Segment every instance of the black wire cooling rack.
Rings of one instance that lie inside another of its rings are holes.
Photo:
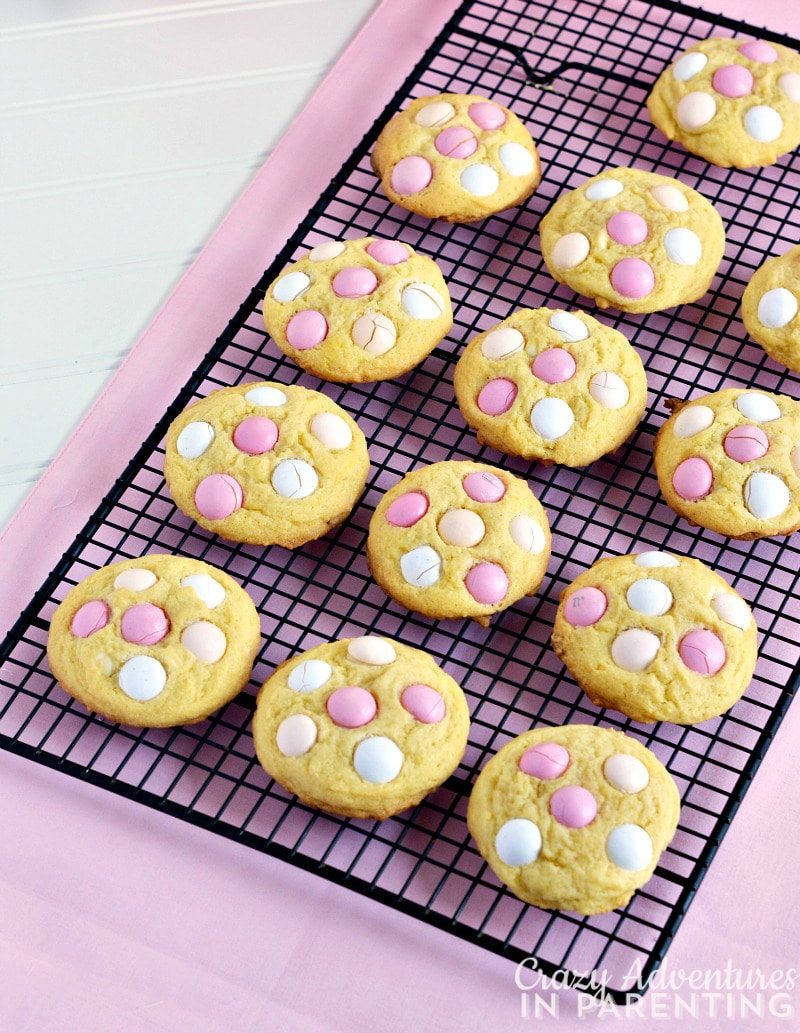
[[[759,172],[715,169],[665,141],[649,124],[644,99],[657,74],[686,46],[710,35],[756,35],[798,47],[798,43],[674,3],[596,0],[476,1],[461,6],[212,347],[207,356],[30,604],[1,647],[0,745],[9,750],[290,862],[514,960],[535,956],[542,972],[607,972],[605,992],[623,1002],[632,966],[645,981],[659,964],[800,681],[800,649],[795,628],[800,547],[793,541],[732,542],[676,519],[659,495],[651,463],[653,438],[664,416],[664,399],[731,385],[753,385],[797,395],[798,381],[747,340],[737,313],[743,287],[762,260],[796,243],[800,178],[792,157]],[[552,281],[541,262],[536,234],[539,219],[557,196],[605,168],[619,163],[675,175],[713,200],[727,225],[727,255],[710,293],[697,304],[642,317],[603,311],[600,317],[629,336],[645,361],[651,393],[645,420],[623,449],[581,471],[530,464],[478,447],[454,403],[451,378],[455,359],[465,341],[522,307],[589,305]],[[611,725],[638,737],[666,763],[682,791],[680,829],[652,879],[623,910],[590,918],[524,906],[501,886],[473,848],[464,823],[470,784],[486,760],[509,739],[533,726],[573,722]],[[332,638],[368,632],[390,635],[427,650],[464,686],[474,719],[469,748],[456,774],[418,808],[382,823],[337,819],[303,806],[269,779],[256,762],[249,728],[257,687],[285,658]],[[263,642],[250,686],[231,704],[204,724],[169,730],[131,730],[88,715],[53,682],[44,654],[49,617],[68,589],[101,565],[149,552],[176,552],[204,559],[228,571],[245,586],[261,612]],[[603,554],[665,548],[702,557],[731,582],[752,604],[761,634],[758,672],[745,697],[726,715],[697,727],[641,726],[590,705],[548,646],[558,595],[570,581]],[[334,533],[293,553],[228,543],[192,525],[173,505],[162,478],[163,440],[167,424],[186,404],[218,387],[263,378],[321,388],[356,418],[369,439],[372,468],[365,495],[348,521]],[[369,577],[363,552],[369,518],[382,493],[414,466],[477,456],[529,479],[551,517],[554,555],[540,593],[497,616],[489,630],[468,622],[432,622],[389,602]],[[372,235],[401,238],[438,261],[453,293],[456,321],[451,335],[422,366],[396,381],[350,387],[315,381],[278,353],[264,333],[259,307],[267,285],[284,266],[324,239]],[[540,145],[546,178],[527,205],[475,225],[454,227],[413,216],[386,201],[369,166],[368,153],[383,123],[411,97],[443,91],[482,93],[514,109]]]

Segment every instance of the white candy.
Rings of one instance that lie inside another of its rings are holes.
[[[633,562],[638,566],[646,568],[673,567],[679,567],[679,562],[677,558],[667,553],[658,551],[646,551],[636,555]]]
[[[151,656],[145,655],[136,655],[124,663],[118,674],[118,683],[123,692],[134,700],[145,702],[154,698],[162,692],[166,684],[167,678],[166,670],[158,660]]]
[[[589,390],[593,399],[606,408],[614,410],[624,407],[629,399],[629,390],[623,379],[617,374],[611,371],[601,371],[592,376],[589,383]]]
[[[435,319],[442,315],[445,310],[445,304],[434,288],[424,282],[418,282],[407,285],[403,290],[401,296],[402,307],[410,317],[420,319]]]
[[[547,397],[538,401],[533,407],[530,418],[532,428],[546,440],[556,440],[564,436],[572,428],[574,421],[574,415],[569,405],[560,398]]]
[[[697,264],[700,260],[702,253],[702,245],[700,239],[692,230],[683,227],[679,227],[668,230],[663,239],[663,244],[670,260],[675,264],[689,266]]]
[[[597,180],[586,188],[585,193],[585,197],[589,200],[595,202],[609,199],[619,195],[623,191],[624,187],[622,183],[612,178],[608,177]]]
[[[296,757],[305,755],[313,746],[317,739],[317,729],[315,723],[307,714],[296,714],[286,718],[279,726],[276,735],[276,742],[279,750],[287,757]]]
[[[129,568],[118,575],[115,580],[113,586],[116,589],[128,589],[134,591],[143,591],[151,587],[157,582],[158,578],[152,571],[142,568]]]
[[[749,626],[752,619],[751,611],[745,601],[739,596],[733,593],[720,592],[711,599],[711,606],[718,617],[726,623],[744,632]]]
[[[310,288],[311,280],[308,275],[300,271],[294,271],[280,278],[276,283],[273,289],[273,298],[280,302],[291,302],[303,296]]]
[[[627,590],[626,597],[629,607],[635,611],[647,616],[662,616],[672,607],[673,597],[669,588],[662,582],[652,578],[643,578],[633,583]]]
[[[352,431],[344,419],[339,414],[324,412],[316,415],[310,423],[310,430],[313,436],[325,447],[333,451],[341,450],[348,447],[352,441]]]
[[[646,788],[649,783],[649,773],[645,764],[637,758],[625,753],[617,753],[607,758],[603,766],[603,773],[608,783],[618,790],[627,794],[636,794]]]
[[[643,629],[631,628],[623,631],[616,637],[611,647],[612,658],[617,665],[624,670],[637,673],[646,670],[654,660],[660,648],[660,639],[653,633]]]
[[[675,437],[685,439],[693,436],[705,430],[713,424],[715,417],[715,413],[709,406],[698,404],[683,408],[676,417],[673,424],[673,433]]]
[[[636,872],[646,869],[652,861],[653,853],[652,840],[646,831],[640,826],[632,824],[622,824],[613,829],[609,835],[606,844],[607,855],[614,864],[627,871]]]
[[[286,405],[287,397],[284,392],[275,387],[267,385],[262,385],[253,388],[245,394],[245,399],[252,404],[261,407],[273,407]]]
[[[788,507],[791,501],[791,496],[788,488],[784,481],[777,475],[766,471],[759,471],[750,475],[744,486],[744,501],[748,509],[756,518],[767,520],[781,515]]]
[[[589,335],[589,330],[585,323],[576,315],[558,310],[550,316],[549,325],[555,331],[565,340],[574,343],[587,339]]]
[[[512,176],[522,176],[529,175],[534,169],[534,159],[530,152],[517,142],[510,142],[502,145],[499,150],[500,161],[506,171]]]
[[[397,658],[396,651],[392,643],[385,639],[375,636],[367,636],[354,637],[348,645],[348,654],[349,658],[358,662],[375,666],[386,666],[394,662]]]
[[[778,81],[778,86],[787,98],[794,103],[800,103],[800,74],[790,72],[782,74]]]
[[[206,422],[199,421],[190,423],[180,432],[176,444],[177,451],[184,459],[196,459],[203,455],[214,441],[215,435],[214,428]]]
[[[511,327],[502,327],[489,332],[481,343],[481,351],[484,357],[491,360],[505,359],[523,350],[525,343],[525,339],[520,331]]]
[[[766,327],[774,329],[780,329],[786,326],[795,316],[798,310],[798,301],[794,294],[783,286],[765,292],[758,303],[758,320]]]
[[[520,515],[513,518],[510,523],[509,530],[513,541],[519,548],[528,553],[537,555],[541,553],[545,546],[545,538],[544,531],[534,519],[527,515]]]
[[[346,249],[346,243],[339,241],[327,241],[313,248],[308,254],[308,258],[315,262],[327,261],[340,256]]]
[[[187,576],[182,579],[180,583],[182,587],[193,589],[202,602],[210,609],[214,609],[224,601],[226,596],[225,589],[214,579],[208,575],[202,573]]]
[[[292,669],[287,679],[288,687],[297,692],[308,692],[316,690],[326,684],[332,676],[333,670],[330,664],[323,660],[311,659],[302,662]]]
[[[374,736],[361,741],[354,751],[353,764],[356,771],[364,780],[372,784],[385,784],[394,780],[400,772],[404,760],[402,752],[396,744],[388,738],[383,736]]]
[[[776,402],[767,395],[753,391],[740,394],[735,402],[736,408],[747,418],[759,423],[770,422],[781,417],[782,413]]]
[[[707,63],[708,59],[705,54],[698,52],[692,52],[684,55],[676,61],[672,68],[673,77],[680,81],[688,81],[701,71]]]
[[[287,459],[277,464],[272,473],[271,484],[277,494],[283,497],[295,499],[301,499],[309,496],[316,491],[319,483],[318,475],[313,467],[306,460],[296,459]]]
[[[529,864],[536,860],[541,849],[542,841],[540,830],[536,824],[528,819],[516,818],[506,822],[499,830],[495,838],[495,849],[500,860],[511,867],[517,867]]]
[[[419,125],[429,128],[441,126],[454,117],[455,113],[455,109],[449,102],[441,101],[437,101],[423,106],[416,114],[414,118],[414,122]]]
[[[765,105],[756,105],[748,110],[744,116],[745,129],[752,138],[758,142],[771,142],[779,138],[783,130],[783,122],[780,115],[775,109]]]
[[[499,187],[499,177],[496,171],[489,166],[481,164],[475,164],[469,166],[461,172],[459,179],[461,186],[468,192],[476,196],[488,196],[496,192]]]
[[[441,559],[434,549],[428,545],[418,547],[403,555],[400,560],[401,572],[406,582],[416,587],[430,587],[439,580],[441,568]]]

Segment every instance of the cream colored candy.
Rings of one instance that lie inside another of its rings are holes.
[[[350,658],[359,662],[376,666],[384,666],[390,664],[396,660],[396,651],[392,643],[387,640],[374,636],[362,636],[353,639],[349,642],[347,653]]]

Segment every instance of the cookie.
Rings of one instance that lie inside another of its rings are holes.
[[[266,328],[278,347],[301,367],[321,379],[338,382],[371,382],[399,376],[419,364],[448,333],[454,320],[448,290],[436,263],[401,241],[370,237],[356,240],[324,242],[311,250],[303,259],[290,265],[269,287],[262,306]]]
[[[661,74],[648,97],[647,106],[654,124],[671,140],[677,141],[689,151],[718,166],[744,168],[770,165],[800,144],[800,55],[780,44],[757,40],[714,38],[695,44]]]
[[[465,696],[457,683],[439,667],[427,653],[386,638],[365,636],[328,643],[303,653],[281,664],[260,690],[253,722],[253,733],[258,759],[270,776],[309,805],[344,816],[382,820],[415,805],[452,775],[465,753],[469,728],[469,714]]]
[[[372,166],[389,200],[417,214],[454,223],[472,222],[518,205],[534,192],[541,179],[539,156],[530,134],[516,115],[508,109],[481,96],[445,93],[416,99],[403,111],[393,117],[381,132],[371,155]]]
[[[296,386],[262,382],[221,389],[191,405],[174,420],[167,433],[164,473],[169,490],[178,507],[199,525],[230,540],[262,545],[276,544],[291,549],[325,534],[348,516],[364,488],[370,464],[364,435],[346,412],[321,393]]]
[[[471,340],[457,364],[453,380],[456,396],[465,421],[477,432],[478,441],[506,453],[549,464],[558,463],[573,467],[583,466],[620,446],[641,420],[647,400],[647,381],[641,360],[622,333],[602,324],[586,313],[545,309],[522,309],[492,329]]]
[[[666,768],[651,751],[630,736],[605,728],[578,724],[530,731],[509,742],[484,767],[474,785],[468,806],[467,823],[480,852],[500,880],[519,898],[538,907],[568,910],[588,915],[604,913],[627,904],[634,892],[649,880],[677,828],[680,809],[679,791]]]
[[[259,617],[247,593],[228,574],[199,560],[167,555],[150,555],[105,566],[74,587],[55,611],[50,624],[47,653],[52,672],[63,688],[90,711],[116,722],[137,727],[166,727],[199,722],[236,696],[248,681],[261,640]]]
[[[660,489],[668,505],[688,522],[733,538],[750,539],[792,533],[800,527],[800,403],[787,396],[756,390],[730,388],[696,398],[687,403],[673,402],[673,415],[663,424],[656,437],[654,459]]]
[[[601,308],[612,306],[627,312],[641,313],[658,311],[697,300],[708,290],[724,254],[725,236],[721,218],[709,201],[696,191],[675,179],[633,168],[613,168],[586,181],[583,185],[559,198],[540,223],[541,250],[546,264],[553,278],[595,301]]]
[[[726,712],[742,695],[752,679],[757,656],[757,630],[748,605],[724,579],[696,559],[654,551],[600,560],[571,584],[561,595],[552,635],[553,649],[595,705],[615,709],[642,723],[668,721],[682,725],[699,723]]]
[[[776,361],[796,372],[800,372],[800,319],[798,315],[798,301],[800,297],[800,245],[796,245],[783,255],[767,259],[756,271],[745,289],[742,299],[742,315],[744,324],[750,336]]]
[[[473,462],[443,461],[412,471],[384,495],[370,521],[367,543],[367,558],[370,571],[385,593],[409,609],[435,619],[470,618],[487,627],[491,615],[536,592],[544,576],[550,556],[550,530],[545,512],[525,481],[488,465]]]

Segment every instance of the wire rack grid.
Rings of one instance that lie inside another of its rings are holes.
[[[6,749],[284,859],[514,960],[535,956],[542,972],[603,973],[591,990],[621,1001],[634,991],[626,977],[634,969],[645,981],[658,966],[793,695],[800,676],[800,648],[795,631],[800,548],[792,541],[733,542],[679,521],[660,498],[652,467],[653,438],[663,418],[665,399],[739,384],[797,394],[798,380],[748,341],[737,315],[742,288],[763,259],[795,243],[800,177],[788,159],[758,172],[717,169],[666,143],[648,122],[644,101],[655,76],[685,47],[712,34],[783,38],[673,3],[593,0],[477,0],[462,5],[209,351],[203,362],[13,628],[1,653],[0,744]],[[451,371],[462,344],[521,307],[590,305],[550,279],[539,255],[536,225],[555,198],[606,167],[632,164],[678,177],[713,200],[727,226],[727,254],[710,293],[698,303],[642,317],[606,311],[599,318],[625,332],[644,358],[650,389],[645,419],[626,446],[584,470],[546,468],[478,447],[454,403]],[[464,820],[470,785],[487,759],[509,739],[531,727],[572,722],[604,724],[638,737],[665,762],[680,787],[683,805],[679,831],[652,878],[625,909],[592,918],[524,906],[500,885],[471,844]],[[249,727],[258,685],[286,658],[330,639],[369,632],[391,636],[429,651],[465,688],[473,718],[469,747],[455,775],[416,809],[381,823],[341,819],[310,810],[270,781],[255,760]],[[151,552],[176,552],[207,560],[243,583],[261,613],[263,641],[250,685],[235,701],[202,725],[167,730],[134,730],[88,715],[55,684],[44,656],[49,617],[70,588],[101,565]],[[695,727],[641,726],[590,705],[548,646],[560,591],[597,558],[649,547],[691,554],[711,564],[751,602],[761,633],[759,665],[747,694],[727,715]],[[163,440],[168,423],[186,404],[216,388],[263,378],[321,389],[356,417],[369,442],[372,469],[362,501],[338,531],[295,552],[236,545],[204,532],[175,509],[162,480]],[[363,555],[368,521],[382,494],[410,469],[433,461],[479,457],[529,479],[552,521],[554,555],[540,592],[497,616],[488,630],[470,622],[433,622],[390,602],[370,579]],[[398,237],[437,260],[448,282],[457,318],[452,333],[424,364],[398,380],[369,385],[324,384],[297,370],[266,338],[259,309],[266,287],[283,267],[326,238]],[[383,123],[411,97],[442,91],[483,93],[512,108],[529,127],[540,148],[546,176],[526,205],[473,225],[451,226],[413,216],[386,201],[369,166],[368,153]]]

